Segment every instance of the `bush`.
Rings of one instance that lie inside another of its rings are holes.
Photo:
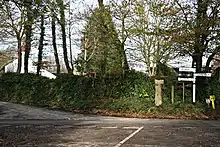
[[[147,80],[145,74],[139,72],[129,71],[131,72],[127,72],[123,77],[118,77],[115,79],[111,79],[111,78],[106,80],[106,83],[109,83],[108,90],[109,91],[111,91],[111,96],[114,98],[126,98],[130,97],[136,99],[134,98],[139,98],[154,99],[154,80]]]
[[[159,107],[155,107],[154,103],[155,87],[154,82],[155,78],[151,78],[147,80],[145,74],[138,72],[130,71],[125,73],[125,75],[110,75],[105,78],[91,78],[82,76],[66,75],[58,75],[57,79],[53,80],[48,79],[43,77],[39,77],[35,75],[31,74],[11,74],[11,73],[3,75],[0,79],[0,91],[1,95],[0,99],[3,101],[8,101],[18,103],[22,103],[31,105],[53,107],[69,110],[77,109],[91,111],[89,110],[96,109],[109,110],[117,112],[135,113],[144,114],[180,114],[184,116],[185,112],[190,113],[200,113],[203,109],[197,108],[197,106],[190,105],[186,105],[181,103],[170,104],[167,99],[163,106]]]
[[[201,80],[199,81],[203,82],[198,91],[197,91],[199,96],[204,103],[205,99],[209,98],[210,95],[215,95],[216,99],[219,100],[220,100],[220,83],[219,76],[220,78],[219,74],[220,69],[217,69],[216,72],[216,74],[210,78],[202,77],[200,77],[196,80]]]
[[[219,100],[220,100],[220,82],[218,78],[219,77],[214,76],[216,77],[211,78],[209,81],[209,86],[208,84],[207,89],[209,89],[210,93],[208,94],[212,95],[215,95],[216,99]]]
[[[107,76],[109,77],[104,79],[100,78],[91,78],[82,76],[66,75],[58,75],[57,79],[53,80],[48,79],[43,77],[39,77],[35,75],[31,74],[13,74],[11,73],[3,75],[0,79],[0,84],[1,100],[40,106],[51,106],[63,108],[68,109],[87,109],[100,106],[93,102],[97,101],[101,101],[103,99],[117,99],[126,98],[137,99],[139,102],[139,99],[148,99],[148,101],[152,101],[154,97],[154,85],[152,81],[147,81],[144,74],[136,72],[128,72],[123,76]]]
[[[48,87],[51,81],[51,80],[45,78],[39,77],[34,76],[36,75],[28,74],[29,75],[21,74],[22,75],[14,74],[8,74],[7,76],[3,76],[0,80],[0,87],[1,99],[4,100],[15,102],[25,103],[28,104],[32,105],[33,104],[39,105],[43,104],[48,101]]]

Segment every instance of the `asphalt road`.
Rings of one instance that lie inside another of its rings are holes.
[[[200,147],[220,147],[220,121],[185,120],[146,119],[120,118],[89,115],[75,114],[60,111],[56,111],[33,107],[1,102],[0,103],[0,146],[7,147],[30,147],[34,146],[39,147],[92,147],[164,147],[193,147],[191,146]]]

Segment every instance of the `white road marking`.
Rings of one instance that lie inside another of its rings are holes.
[[[123,127],[123,129],[139,129],[139,127]]]
[[[120,147],[122,145],[131,138],[143,129],[144,127],[143,126],[139,128],[127,137],[116,145],[113,147]]]
[[[180,128],[187,129],[195,129],[197,127],[189,127],[191,126],[187,127],[188,126],[184,127],[180,127]]]
[[[163,126],[154,126],[154,128],[163,128]]]
[[[119,127],[116,126],[112,126],[114,127],[100,127],[103,129],[117,129]]]

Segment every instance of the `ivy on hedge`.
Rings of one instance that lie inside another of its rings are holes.
[[[56,107],[68,109],[84,109],[95,108],[99,107],[106,106],[106,104],[100,104],[101,100],[106,100],[107,103],[114,100],[127,99],[127,101],[143,101],[152,103],[154,100],[154,79],[147,80],[145,74],[138,72],[131,71],[123,75],[109,75],[105,78],[91,78],[83,76],[67,75],[58,75],[57,79],[53,80],[48,79],[43,77],[39,77],[33,74],[20,74],[10,73],[3,75],[0,79],[0,93],[1,95],[0,100],[27,104],[31,105]]]

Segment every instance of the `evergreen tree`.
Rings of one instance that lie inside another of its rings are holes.
[[[82,53],[80,56],[81,60],[81,64],[83,67],[84,72],[93,71],[94,71],[101,74],[101,76],[105,76],[106,74],[117,73],[121,73],[122,71],[122,59],[123,57],[121,52],[120,43],[117,32],[114,25],[110,12],[110,10],[101,3],[99,3],[99,8],[96,8],[88,18],[87,23],[84,30],[84,35],[82,41]]]

